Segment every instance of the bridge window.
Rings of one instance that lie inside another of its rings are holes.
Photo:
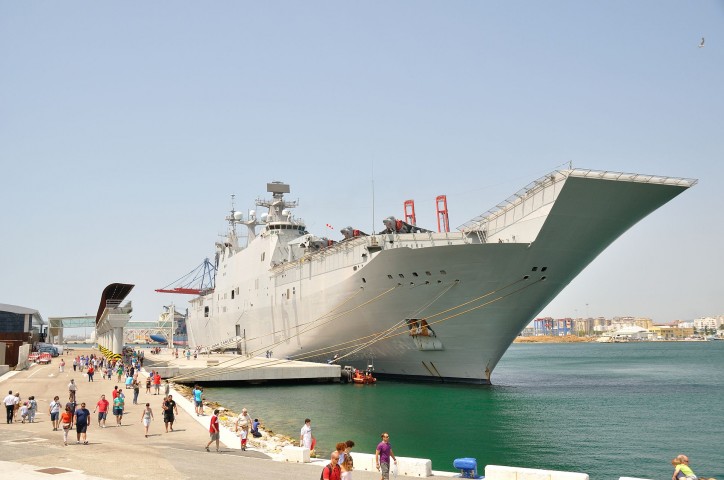
[[[204,308],[204,317],[208,317],[209,315],[209,308],[210,307],[206,306]]]
[[[235,292],[233,289],[231,292],[231,299],[234,299],[235,297]]]

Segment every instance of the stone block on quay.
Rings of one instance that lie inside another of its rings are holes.
[[[428,477],[432,475],[431,460],[427,459],[404,457],[397,457],[397,469],[399,475],[411,477]]]
[[[579,472],[555,471],[550,471],[551,475],[551,480],[589,480],[589,475],[585,473]]]
[[[377,471],[375,463],[375,455],[371,454],[352,452],[352,455],[354,463],[354,469],[357,470],[369,471],[373,472]]]
[[[517,480],[551,480],[551,471],[544,470],[540,469],[534,469],[522,468],[518,469],[517,476]]]
[[[518,469],[514,467],[503,466],[495,465],[487,465],[485,468],[485,478],[488,480],[517,480],[517,475]]]
[[[310,463],[310,450],[305,447],[287,446],[282,448],[282,453],[283,457],[286,462],[297,463]]]

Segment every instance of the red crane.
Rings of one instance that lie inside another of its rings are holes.
[[[171,293],[197,295],[201,295],[214,290],[215,282],[216,267],[206,258],[202,263],[193,270],[179,279],[164,287],[155,291],[161,293]]]

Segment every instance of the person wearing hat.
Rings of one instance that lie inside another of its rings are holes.
[[[246,450],[247,439],[251,425],[252,421],[250,416],[249,416],[246,408],[243,408],[241,413],[237,419],[236,424],[235,431],[239,433],[241,441],[241,450],[244,451]]]

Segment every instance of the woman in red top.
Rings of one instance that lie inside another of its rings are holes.
[[[70,406],[66,406],[64,411],[61,415],[61,424],[63,429],[64,445],[67,446],[68,434],[72,423],[73,415],[72,409]]]

